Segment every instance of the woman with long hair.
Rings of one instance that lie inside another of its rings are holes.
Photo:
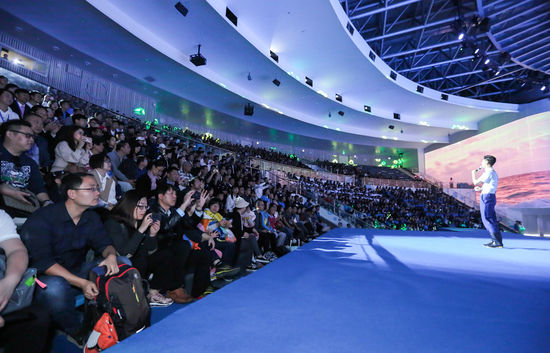
[[[174,301],[163,296],[159,291],[181,287],[173,278],[172,264],[173,258],[170,252],[157,251],[157,235],[160,229],[160,221],[153,221],[152,214],[146,214],[149,208],[146,197],[135,190],[130,190],[124,194],[118,203],[111,211],[111,216],[104,224],[107,233],[111,238],[116,249],[120,256],[124,256],[131,259],[133,266],[139,271],[142,278],[151,278],[149,282],[150,286],[148,297],[151,306],[170,306]]]
[[[51,169],[52,172],[63,170],[71,172],[80,172],[87,171],[86,167],[89,163],[89,155],[88,151],[93,147],[91,138],[85,137],[83,127],[72,125],[67,128],[64,139],[55,147],[55,155],[56,157]]]

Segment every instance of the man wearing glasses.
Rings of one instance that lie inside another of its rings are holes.
[[[68,334],[73,343],[82,344],[89,328],[83,326],[81,317],[75,308],[75,296],[83,293],[88,300],[98,296],[98,289],[94,283],[87,280],[90,270],[98,266],[106,266],[106,275],[119,273],[117,261],[129,263],[126,257],[117,257],[111,240],[105,230],[99,216],[94,212],[87,209],[98,204],[101,189],[92,175],[84,173],[75,173],[64,176],[61,186],[61,194],[65,201],[37,211],[30,216],[21,231],[21,237],[28,249],[31,266],[37,268],[40,280],[46,284],[48,288],[37,290],[35,300],[50,312],[53,318]],[[101,255],[100,259],[86,263],[86,255],[90,249],[94,250],[96,256]]]
[[[0,177],[2,183],[7,183],[19,188],[31,190],[36,195],[42,206],[52,203],[47,195],[43,180],[36,162],[26,154],[35,143],[35,135],[29,122],[20,120],[10,120],[0,126],[0,135],[3,139],[3,143],[0,147],[0,158],[1,162]],[[5,195],[10,196],[24,203],[30,203],[25,197],[30,194],[21,191],[9,190],[6,188],[0,188],[0,192]],[[14,213],[16,211],[7,210],[11,217],[19,216]]]

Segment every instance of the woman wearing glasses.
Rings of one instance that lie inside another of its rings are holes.
[[[173,279],[172,260],[171,252],[157,251],[157,234],[160,228],[160,221],[153,222],[152,214],[146,214],[148,208],[147,199],[136,190],[131,190],[125,193],[111,212],[111,217],[104,224],[107,233],[112,240],[117,253],[130,259],[133,265],[144,279],[149,279],[150,288],[148,296],[151,306],[168,306],[173,303],[172,299],[164,297],[159,291],[182,287]]]
[[[117,204],[116,193],[116,183],[112,177],[108,173],[111,169],[111,159],[106,155],[101,154],[91,155],[89,162],[90,168],[93,169],[89,172],[95,177],[96,181],[101,187],[100,197],[98,201],[98,206],[104,207],[110,210]]]
[[[87,171],[86,166],[89,162],[89,155],[88,151],[92,149],[92,140],[84,135],[84,132],[81,126],[72,125],[67,128],[64,139],[55,147],[55,155],[56,157],[51,169],[52,172],[64,170],[71,172],[83,172]]]

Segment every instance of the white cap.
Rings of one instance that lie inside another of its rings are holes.
[[[165,144],[163,143],[162,142],[159,146],[159,148],[167,148]]]

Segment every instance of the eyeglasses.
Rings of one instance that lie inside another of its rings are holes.
[[[102,190],[103,189],[99,186],[95,187],[85,188],[77,188],[73,190],[80,190],[89,191],[96,192],[94,191],[101,192]]]
[[[35,141],[37,137],[35,134],[27,133],[15,130],[9,130],[9,131],[17,133],[24,135],[27,139],[33,138]]]
[[[136,205],[136,207],[141,209],[144,210],[148,210],[150,207],[147,205]]]

